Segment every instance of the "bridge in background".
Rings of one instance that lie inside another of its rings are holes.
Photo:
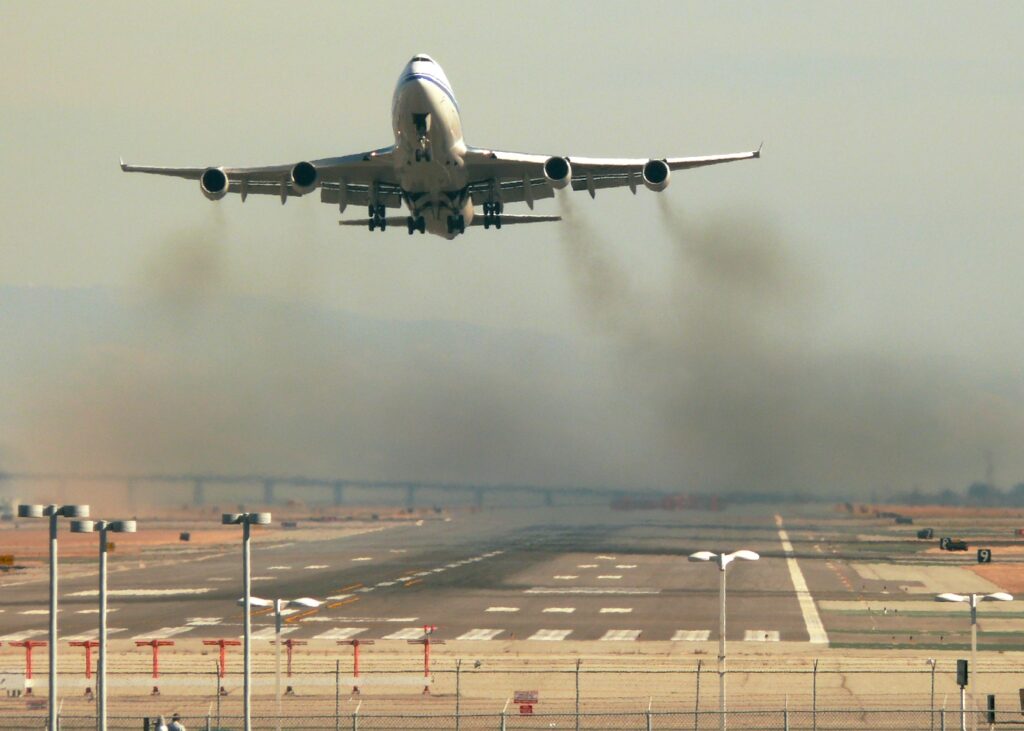
[[[350,493],[373,494],[372,504],[402,504],[409,508],[420,506],[425,493],[440,494],[470,501],[479,507],[485,506],[487,495],[515,495],[534,499],[538,504],[549,506],[560,503],[604,503],[627,495],[636,496],[638,492],[609,487],[547,486],[520,484],[480,484],[422,481],[395,481],[308,477],[296,475],[162,473],[146,474],[93,473],[0,472],[0,489],[9,492],[13,484],[55,483],[66,486],[87,483],[116,483],[126,486],[130,498],[134,492],[149,486],[190,486],[193,505],[205,505],[221,487],[234,486],[249,487],[259,492],[262,504],[269,506],[281,502],[281,490],[289,487],[322,490],[336,507],[354,503]],[[668,492],[651,490],[640,493],[651,497],[664,495]]]

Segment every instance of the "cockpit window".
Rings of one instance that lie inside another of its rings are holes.
[[[431,59],[425,56],[417,56],[412,59],[412,62],[429,62],[432,60]]]

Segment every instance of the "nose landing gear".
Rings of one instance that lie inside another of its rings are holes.
[[[491,224],[497,229],[501,229],[501,215],[503,211],[503,202],[486,202],[483,204],[484,214],[483,224],[485,229],[490,228]]]
[[[449,215],[447,219],[447,230],[449,234],[458,233],[465,233],[465,220],[463,215],[459,214],[460,215]]]

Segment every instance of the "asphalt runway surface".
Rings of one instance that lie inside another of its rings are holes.
[[[809,642],[814,629],[797,593],[791,560],[787,560],[773,511],[747,507],[718,512],[614,511],[605,507],[559,506],[497,509],[456,513],[450,520],[429,519],[342,538],[303,539],[304,526],[252,543],[253,594],[267,598],[315,597],[326,603],[316,611],[288,611],[283,632],[292,639],[405,641],[422,637],[424,625],[436,625],[435,640],[564,640],[697,642],[718,639],[718,571],[714,564],[688,562],[686,556],[693,551],[746,548],[763,553],[760,562],[737,561],[728,568],[728,640],[750,642]],[[242,632],[240,546],[189,547],[185,545],[146,552],[143,560],[110,554],[110,639],[171,639],[177,641],[238,637]],[[47,586],[44,575],[28,581],[10,574],[0,581],[0,641],[46,638]],[[64,641],[96,637],[96,574],[73,576],[61,580],[60,631]],[[256,640],[273,638],[273,616],[263,611],[252,619]],[[794,535],[796,554],[805,549]]]

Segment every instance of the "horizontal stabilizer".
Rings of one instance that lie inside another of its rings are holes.
[[[346,226],[355,226],[368,227],[371,219],[367,218],[361,218],[359,219],[347,219],[339,220],[339,225]],[[385,218],[388,228],[393,226],[405,228],[407,221],[407,217],[403,216],[390,216]]]

